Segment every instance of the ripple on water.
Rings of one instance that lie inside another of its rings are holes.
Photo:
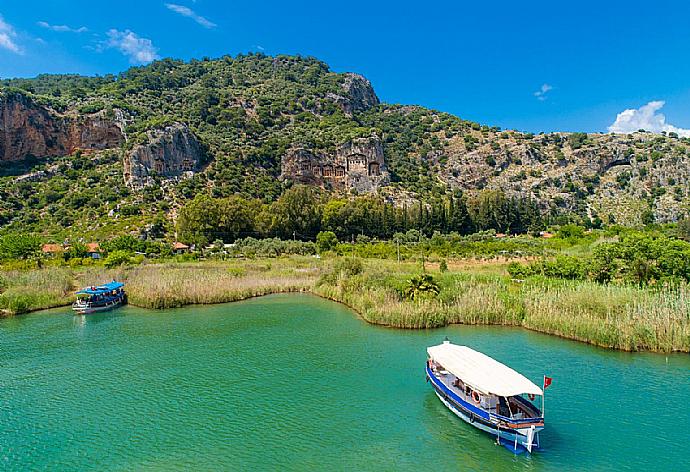
[[[404,331],[368,326],[339,305],[304,295],[277,295],[234,304],[153,312],[127,307],[112,313],[76,318],[63,309],[0,321],[0,464],[6,470],[206,470],[251,469],[458,470],[688,470],[690,415],[684,406],[690,387],[688,356],[664,356],[618,353],[510,328],[456,327],[430,331]],[[447,335],[456,342],[465,343],[497,357],[536,380],[546,371],[556,379],[547,393],[547,427],[543,437],[546,451],[532,456],[515,456],[494,445],[490,437],[459,421],[441,404],[423,380],[424,348]]]

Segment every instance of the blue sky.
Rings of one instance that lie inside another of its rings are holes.
[[[304,1],[130,0],[108,1],[0,0],[0,77],[33,76],[41,72],[94,74],[115,73],[157,57],[192,58],[261,50],[267,54],[297,54],[318,56],[338,72],[353,71],[369,77],[381,99],[390,103],[417,104],[445,111],[482,123],[527,131],[606,131],[626,109],[612,130],[624,132],[639,127],[655,130],[677,130],[686,135],[690,126],[690,2],[581,1],[577,2],[456,1],[428,2],[353,0],[346,2]]]

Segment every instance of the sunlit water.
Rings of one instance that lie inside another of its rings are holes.
[[[276,295],[233,304],[155,311],[127,307],[110,313],[76,317],[65,309],[0,320],[0,470],[393,470],[636,470],[690,471],[690,356],[612,352],[519,329],[459,326],[427,331],[405,331],[368,326],[343,306],[306,295]],[[458,420],[440,403],[424,380],[425,346],[440,342],[445,335],[506,362],[538,383],[545,372],[555,379],[546,396],[546,428],[542,435],[544,450],[537,454],[516,456],[494,443],[491,437]]]

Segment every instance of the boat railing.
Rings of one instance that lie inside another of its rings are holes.
[[[533,425],[537,426],[541,426],[545,423],[543,417],[518,418],[514,418],[508,417],[491,412],[489,413],[491,420],[509,425],[513,427],[525,427]]]
[[[536,415],[536,417],[542,417],[542,414],[539,408],[538,408],[533,404],[524,398],[518,395],[519,396],[510,397],[512,398],[526,408]]]

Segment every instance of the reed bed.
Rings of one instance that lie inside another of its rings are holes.
[[[348,278],[339,278],[334,284],[320,284],[315,289],[316,293],[330,299],[342,302],[356,310],[367,322],[401,328],[433,328],[455,323],[521,326],[533,330],[606,347],[630,351],[643,350],[666,352],[675,351],[690,352],[690,291],[688,287],[654,290],[628,286],[605,286],[589,282],[539,281],[517,284],[506,277],[468,274],[436,274],[442,289],[438,297],[416,301],[405,300],[401,295],[400,284],[404,279],[403,275],[386,276],[381,269],[369,266],[363,274]]]
[[[13,270],[0,273],[0,316],[24,313],[30,311],[50,308],[67,304],[72,300],[73,276],[69,269],[61,268],[50,268],[50,269],[26,271]]]
[[[150,265],[133,268],[125,274],[129,302],[138,306],[157,309],[177,307],[192,304],[209,304],[235,301],[273,293],[303,291],[309,290],[313,285],[318,275],[317,271],[302,270],[295,268],[291,271],[267,269],[254,270],[250,267],[238,267],[221,264],[191,264],[169,265]]]
[[[441,288],[439,296],[413,301],[404,299],[402,293],[408,279],[420,270],[419,264],[374,260],[365,261],[363,269],[359,274],[334,274],[334,261],[302,257],[212,262],[148,264],[109,270],[100,267],[72,268],[49,268],[40,270],[0,272],[0,313],[13,314],[68,304],[72,301],[75,288],[116,279],[127,282],[129,303],[148,308],[169,308],[192,304],[207,304],[229,302],[279,292],[307,291],[348,305],[370,323],[401,328],[433,328],[455,323],[518,326],[614,349],[690,352],[690,289],[686,286],[673,289],[645,289],[632,286],[600,285],[592,282],[533,279],[523,283],[512,282],[507,276],[484,271],[476,273],[467,270],[445,273],[433,272]]]

